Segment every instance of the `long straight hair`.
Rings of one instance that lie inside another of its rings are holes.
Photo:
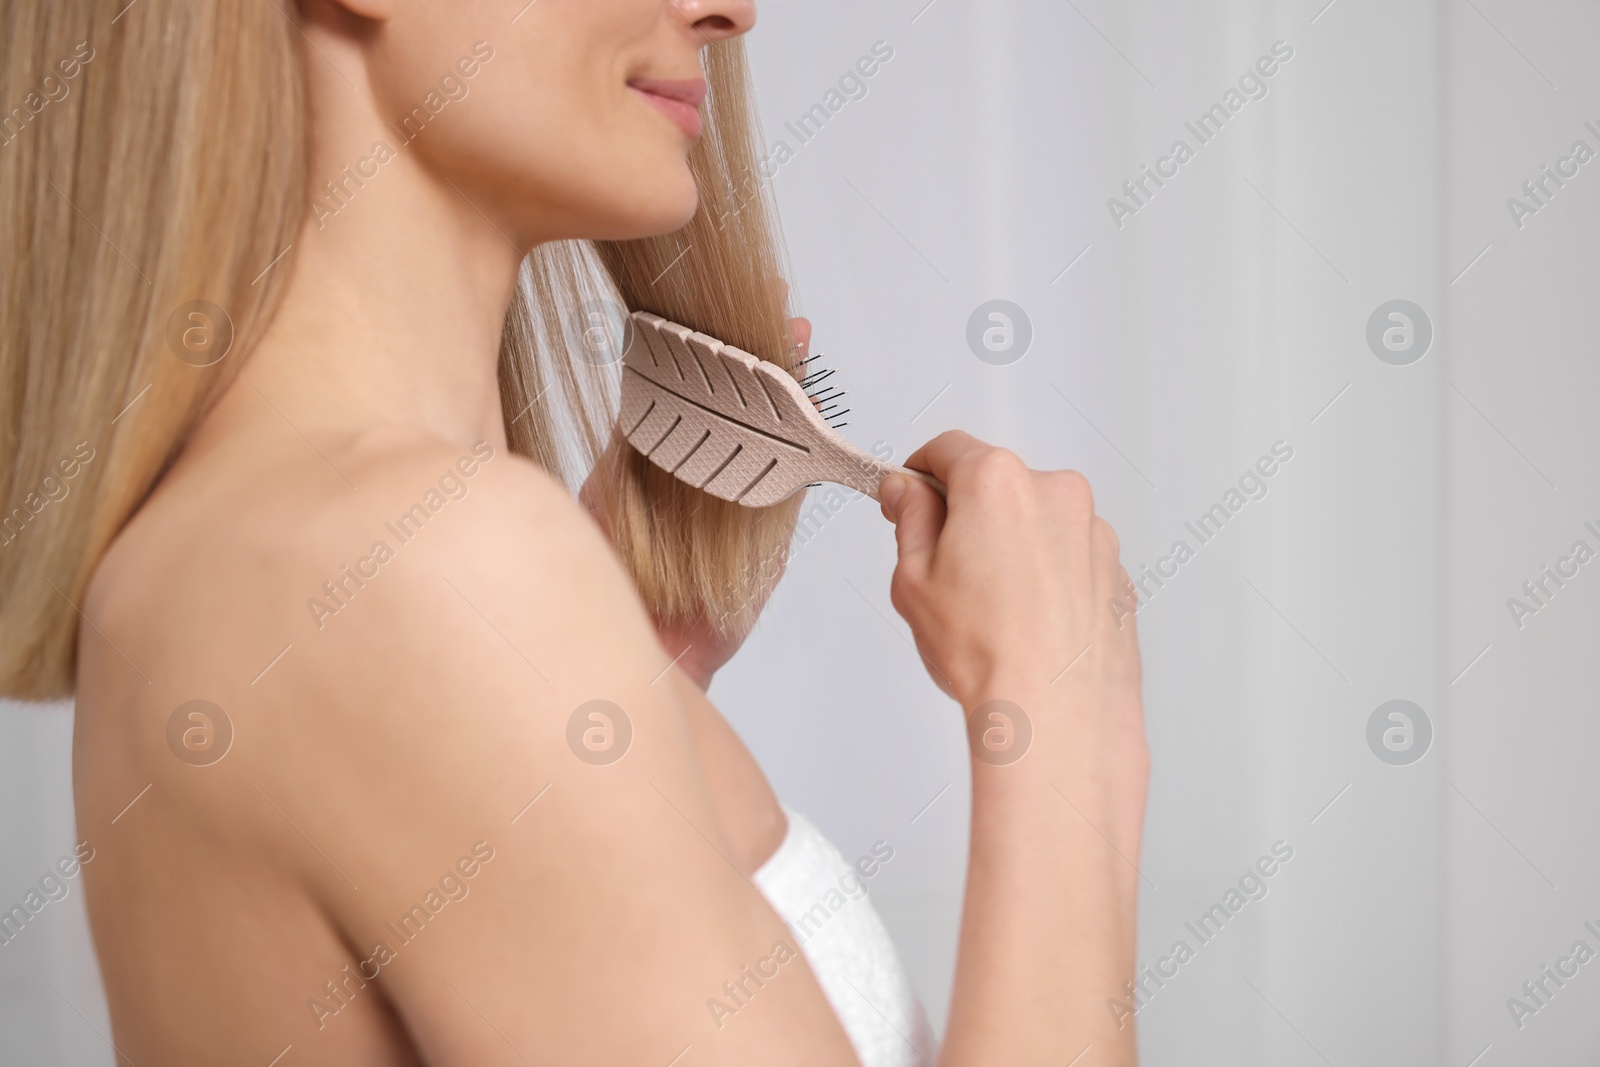
[[[72,694],[82,596],[103,553],[160,479],[273,317],[294,262],[292,245],[308,212],[308,110],[293,5],[263,0],[203,4],[188,0],[97,0],[0,0],[0,505],[0,697],[50,699]],[[573,488],[596,466],[614,545],[652,614],[671,621],[704,619],[725,633],[749,627],[759,598],[757,585],[791,538],[799,502],[759,510],[730,505],[675,481],[617,439],[614,427],[618,367],[576,357],[573,349],[598,301],[657,312],[792,369],[776,218],[762,174],[743,43],[732,39],[707,48],[706,132],[690,157],[702,198],[695,218],[678,234],[648,240],[543,245],[526,258],[503,336],[499,377],[509,443]],[[232,329],[231,353],[208,365],[178,355],[188,330],[219,346],[212,331]]]

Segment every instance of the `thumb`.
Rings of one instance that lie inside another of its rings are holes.
[[[933,554],[943,527],[946,513],[945,502],[935,490],[921,482],[903,475],[895,474],[885,478],[879,487],[885,515],[895,524],[897,547],[900,564],[915,576],[925,575],[931,566]]]

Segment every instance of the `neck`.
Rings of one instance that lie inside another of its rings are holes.
[[[298,425],[337,426],[346,432],[396,427],[462,443],[481,438],[503,443],[497,369],[503,325],[523,253],[451,185],[429,177],[392,135],[381,138],[395,153],[386,163],[363,165],[363,185],[343,181],[342,205],[325,194],[283,262],[271,269],[292,269],[286,292],[269,330],[252,352],[230,395],[265,395]],[[341,177],[341,164],[318,158],[312,173]]]
[[[369,84],[359,35],[326,8],[317,6],[304,29],[311,42],[304,55],[313,126],[308,191],[313,206],[288,255],[269,270],[291,272],[271,325],[251,351],[237,354],[247,362],[214,413],[230,420],[288,419],[307,436],[333,441],[372,431],[398,430],[467,445],[481,438],[504,445],[497,367],[503,327],[523,255],[537,240],[508,226],[504,211],[445,179],[424,164],[423,153],[449,150],[431,126],[409,141],[389,123]]]

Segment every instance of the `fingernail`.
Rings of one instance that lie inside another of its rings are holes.
[[[881,482],[879,490],[880,501],[891,514],[895,513],[906,489],[906,479],[900,475],[889,475]]]

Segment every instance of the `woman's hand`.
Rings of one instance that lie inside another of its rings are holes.
[[[1129,855],[1137,855],[1149,764],[1142,722],[1140,663],[1130,585],[1113,528],[1096,514],[1088,482],[1075,471],[1033,472],[1016,456],[958,431],[943,434],[908,458],[907,465],[930,471],[948,486],[947,501],[921,483],[899,476],[884,480],[884,511],[895,522],[899,559],[890,589],[894,607],[907,619],[933,679],[971,714],[989,700],[1013,703],[1027,720],[1029,768],[995,767],[1078,791],[1103,814],[1102,828]],[[976,747],[990,736],[981,727],[990,721],[989,708],[969,733]],[[1020,786],[1019,774],[979,776]],[[994,754],[974,748],[975,759],[994,764]]]
[[[707,689],[713,676],[740,649],[747,633],[723,634],[707,618],[689,622],[654,619],[657,635],[669,656],[678,657],[677,665],[703,691]],[[608,523],[600,503],[599,480],[606,465],[616,461],[620,449],[630,447],[616,436],[580,491],[579,497],[609,537]],[[805,317],[790,319],[791,334],[800,359],[807,358],[812,331],[811,323]],[[758,612],[782,576],[784,565],[781,561],[769,580],[758,591]]]
[[[1128,584],[1114,531],[1095,512],[1090,487],[1077,472],[1034,472],[1013,454],[959,432],[945,433],[906,459],[907,467],[926,470],[946,482],[948,498],[905,476],[890,476],[881,487],[885,514],[895,523],[899,556],[890,591],[895,608],[907,619],[934,681],[959,701],[968,716],[973,798],[967,893],[944,1059],[952,1063],[1043,1063],[1092,1043],[1099,1063],[1129,1067],[1137,1061],[1133,1027],[1107,1013],[1108,998],[1123,997],[1133,977],[1140,846],[1149,763],[1142,723],[1138,646]]]
[[[1114,607],[1131,599],[1129,580],[1119,561],[1119,543],[1111,526],[1094,512],[1093,494],[1083,476],[1073,471],[1033,472],[1015,455],[956,430],[941,435],[906,459],[908,467],[927,470],[947,482],[947,501],[921,483],[895,475],[883,482],[884,512],[895,524],[899,558],[891,589],[894,606],[907,619],[937,684],[967,707],[1017,687],[1032,690],[1094,675],[1098,696],[1121,711],[1137,710],[1139,670],[1136,630],[1131,615]]]

